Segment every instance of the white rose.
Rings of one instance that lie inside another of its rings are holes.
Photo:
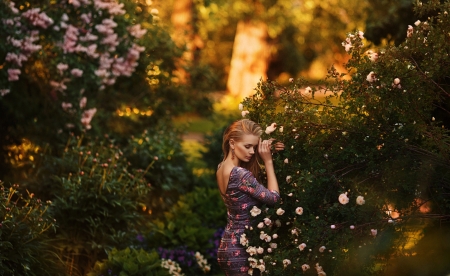
[[[365,201],[363,196],[358,196],[356,199],[356,203],[359,205],[361,205],[365,204]]]
[[[280,216],[284,214],[285,212],[282,208],[278,208],[276,212],[276,214]]]

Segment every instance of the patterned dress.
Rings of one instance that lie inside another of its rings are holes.
[[[227,224],[218,249],[217,258],[220,266],[227,276],[231,276],[248,275],[249,264],[248,261],[249,255],[246,251],[245,247],[241,245],[239,240],[241,235],[244,231],[246,225],[250,225],[252,221],[250,210],[255,206],[260,206],[264,204],[274,205],[280,198],[279,194],[274,191],[270,191],[258,182],[254,177],[251,172],[246,169],[239,167],[234,167],[231,171],[228,186],[225,195],[221,194],[227,209]]]

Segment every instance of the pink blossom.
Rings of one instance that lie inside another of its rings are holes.
[[[410,25],[408,25],[407,33],[407,37],[412,37],[414,30],[414,28]]]
[[[127,28],[128,32],[133,36],[139,39],[140,38],[144,35],[146,34],[147,30],[145,29],[141,29],[141,25],[140,24],[136,24],[136,25],[131,26]]]
[[[87,99],[86,97],[82,97],[80,100],[80,104],[79,104],[81,109],[84,109],[85,108],[87,103]]]
[[[18,14],[19,12],[20,11],[16,8],[15,7],[15,3],[11,1],[9,4],[9,6],[11,10],[14,14]]]
[[[344,193],[340,194],[340,195],[338,199],[340,203],[344,205],[348,203],[349,202],[349,198],[347,197],[347,193]]]
[[[57,66],[57,68],[59,72],[60,75],[62,75],[64,71],[68,69],[68,65],[67,64],[59,63]]]
[[[81,3],[77,0],[69,0],[69,2],[68,0],[69,4],[71,4],[75,7],[77,8],[81,6]]]
[[[276,212],[276,214],[280,216],[284,214],[285,212],[286,211],[281,208],[278,208]]]
[[[355,227],[354,225],[350,225],[350,229],[352,230],[356,228]]]
[[[265,133],[268,134],[273,133],[271,132],[275,131],[276,127],[277,127],[276,123],[272,123],[271,125],[266,128]]]
[[[102,78],[104,77],[108,77],[109,75],[109,73],[104,69],[99,69],[94,72],[97,76]]]
[[[19,80],[19,75],[21,74],[21,70],[19,69],[8,69],[8,81],[15,81]]]
[[[92,108],[92,109],[85,110],[82,115],[81,122],[83,126],[87,129],[91,129],[91,127],[90,123],[97,110],[96,108]]]
[[[358,31],[358,35],[360,39],[364,39],[364,32],[360,31]]]
[[[303,213],[303,208],[301,207],[297,207],[295,211],[296,214],[298,215],[302,215]]]
[[[84,13],[80,15],[80,18],[87,24],[89,24],[91,21],[92,16],[89,12],[89,14],[87,14]]]
[[[81,77],[83,73],[83,71],[77,68],[75,68],[71,70],[71,74],[75,77]]]
[[[98,36],[95,35],[90,32],[87,32],[84,36],[80,36],[79,39],[79,40],[84,42],[89,41],[93,41],[98,40]]]
[[[306,94],[310,94],[312,91],[311,86],[310,88],[309,86],[305,88],[305,92]]]
[[[241,113],[242,117],[245,117],[248,113],[249,115],[249,111],[242,111]]]
[[[331,225],[330,227],[331,229],[335,229],[337,227],[335,225]]]
[[[305,271],[311,268],[310,267],[308,264],[303,264],[302,266],[302,270]]]
[[[0,89],[0,96],[2,96],[2,97],[9,93],[10,93],[10,89]]]
[[[43,12],[40,12],[40,8],[34,8],[28,10],[22,14],[22,17],[26,18],[32,25],[40,27],[44,29],[53,24],[53,20],[49,17]]]
[[[371,234],[372,236],[376,236],[377,234],[377,229],[371,229]]]
[[[346,41],[342,42],[342,46],[344,46],[346,52],[348,52],[353,46],[351,41],[349,37],[348,38],[347,36]]]
[[[64,80],[60,82],[52,81],[50,81],[50,85],[56,89],[57,91],[61,91],[61,92],[67,89],[67,87],[64,83]]]
[[[68,15],[65,13],[61,16],[61,21],[67,22],[69,19]]]
[[[66,111],[67,111],[72,108],[72,104],[70,103],[62,102],[62,103],[61,105],[63,110]]]
[[[96,51],[97,47],[97,44],[92,44],[86,48],[86,54],[89,56],[94,58],[98,58],[99,56],[99,55]]]
[[[376,75],[372,70],[368,75],[367,74],[366,80],[371,83],[372,82],[373,82],[377,80]]]
[[[365,201],[363,196],[358,196],[356,200],[356,202],[358,205],[362,205],[365,204]]]
[[[7,53],[5,60],[12,63],[13,64],[17,65],[18,67],[22,67],[22,62],[28,60],[28,57],[22,54],[16,55],[18,54],[12,53]]]
[[[305,243],[301,243],[298,247],[300,251],[303,251],[307,246]]]
[[[401,89],[400,79],[399,78],[395,78],[392,84],[392,87],[395,88]]]

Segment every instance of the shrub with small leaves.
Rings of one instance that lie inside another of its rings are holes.
[[[43,157],[43,161],[54,165],[51,186],[53,198],[51,213],[57,220],[58,227],[54,240],[68,266],[74,263],[76,269],[83,274],[91,269],[97,260],[106,257],[105,251],[120,247],[131,243],[143,222],[146,215],[142,210],[145,206],[144,202],[151,189],[144,176],[156,160],[150,161],[146,169],[130,170],[128,161],[124,158],[123,153],[114,145],[113,141],[106,139],[90,140],[79,137],[71,137],[62,156],[58,157],[49,155]],[[56,175],[59,167],[61,171]]]
[[[108,252],[108,259],[100,262],[96,263],[93,270],[86,275],[91,276],[132,276],[168,276],[170,275],[168,270],[162,266],[162,262],[157,252],[153,251],[147,252],[142,249],[138,250],[128,248],[121,250],[114,249]]]
[[[51,217],[47,211],[52,202],[43,202],[30,193],[25,196],[19,193],[17,183],[11,186],[7,186],[0,180],[0,275],[58,275],[58,268],[62,268],[62,263],[58,263],[52,255],[57,251],[50,244],[45,235],[47,231],[55,231],[55,220]]]
[[[426,4],[419,3],[416,10],[419,15],[430,14],[428,22],[417,21],[405,34],[406,40],[397,47],[391,46],[378,50],[364,48],[364,34],[360,31],[349,34],[343,45],[351,57],[346,66],[349,77],[331,67],[326,84],[314,86],[303,80],[292,81],[287,88],[270,81],[260,82],[253,97],[245,99],[242,104],[249,118],[257,122],[266,130],[263,139],[271,137],[285,143],[286,149],[273,155],[282,199],[274,208],[263,209],[255,218],[255,224],[249,226],[241,242],[248,238],[247,250],[253,258],[249,265],[269,275],[276,275],[301,273],[343,275],[371,275],[383,273],[394,255],[407,241],[407,229],[410,223],[435,218],[443,219],[450,217],[450,206],[448,196],[450,143],[449,88],[448,74],[450,70],[449,45],[449,2],[430,1]]]

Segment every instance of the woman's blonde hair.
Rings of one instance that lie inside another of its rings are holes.
[[[232,123],[225,131],[223,137],[222,149],[224,156],[224,160],[226,159],[230,151],[230,140],[232,139],[237,142],[241,140],[244,135],[249,134],[254,135],[260,137],[263,131],[261,127],[256,123],[248,119],[242,119]],[[260,167],[258,162],[259,156],[257,148],[254,155],[249,162],[243,162],[239,165],[248,170],[259,180],[259,173]]]

